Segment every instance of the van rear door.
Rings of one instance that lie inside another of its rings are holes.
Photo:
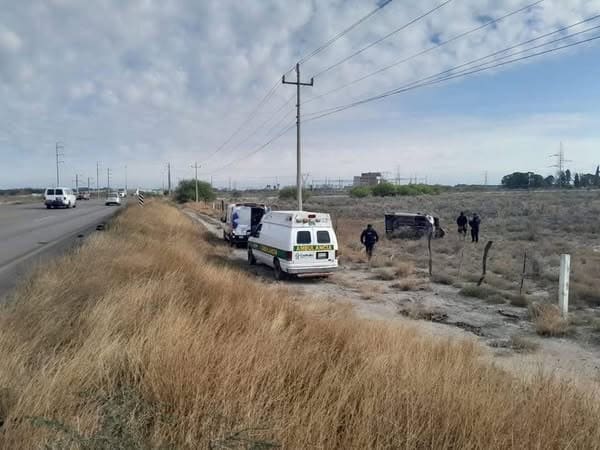
[[[330,229],[307,228],[295,230],[295,244],[293,248],[293,264],[304,265],[315,267],[326,266],[330,266],[332,262],[335,262],[335,239]]]

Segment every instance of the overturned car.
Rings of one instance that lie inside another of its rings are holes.
[[[401,238],[418,239],[431,233],[433,238],[444,238],[445,232],[440,225],[439,218],[427,214],[417,213],[398,212],[394,213],[385,214],[385,230],[387,238]]]

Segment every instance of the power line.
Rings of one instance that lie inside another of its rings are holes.
[[[345,57],[333,64],[313,75],[314,79],[315,78],[327,72],[349,60],[392,36],[397,33],[407,28],[435,12],[453,0],[445,0],[445,1],[433,8],[413,19],[380,38]]]
[[[308,115],[316,115],[305,121],[311,121],[357,106],[373,101],[419,88],[470,75],[517,62],[572,47],[600,39],[600,35],[589,38],[560,46],[517,58],[498,63],[477,69],[472,70],[468,70],[458,74],[452,75],[426,82],[420,81],[432,78],[432,76],[426,77],[422,80],[418,80],[402,87],[390,90],[377,95],[347,104],[311,113]]]
[[[246,125],[252,121],[258,111],[273,95],[277,88],[280,84],[279,79],[267,93],[251,111],[246,118],[222,144],[217,147],[215,151],[210,154],[204,161],[205,162],[209,160],[226,146]]]
[[[392,68],[407,62],[431,52],[483,29],[512,16],[527,10],[546,0],[538,0],[534,2],[497,18],[489,20],[483,24],[466,31],[458,34],[444,41],[440,42],[435,45],[392,63],[349,82],[324,93],[307,100],[306,103],[312,102],[353,85],[366,79],[384,72]]]
[[[209,173],[214,173],[222,170],[242,161],[243,160],[248,158],[259,152],[275,141],[281,137],[297,125],[295,122],[285,128],[276,135],[261,145],[255,148],[250,152],[240,157],[235,159],[228,163],[214,170]]]
[[[346,34],[371,17],[380,11],[393,0],[386,0],[378,6],[373,10],[351,25],[337,34],[320,46],[299,60],[298,63],[302,64],[306,62],[316,55],[324,50],[330,46]],[[293,66],[291,69],[286,72],[286,74],[293,70]]]

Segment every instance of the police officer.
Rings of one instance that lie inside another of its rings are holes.
[[[467,226],[468,220],[464,213],[465,212],[461,212],[456,221],[458,228],[458,232],[464,240],[466,238],[467,230]]]
[[[368,224],[366,229],[362,233],[360,238],[361,242],[365,247],[368,258],[370,260],[372,256],[374,246],[379,241],[378,235],[376,231],[371,224]]]
[[[480,225],[481,221],[477,213],[474,213],[471,220],[470,219],[469,224],[471,228],[471,232],[472,242],[478,243],[479,237],[479,233]]]

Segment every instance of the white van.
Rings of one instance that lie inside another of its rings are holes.
[[[69,208],[71,207],[76,208],[76,196],[72,189],[63,187],[58,187],[56,188],[46,188],[44,196],[44,201],[47,209],[55,207],[64,207]]]
[[[228,241],[233,245],[245,244],[252,231],[258,226],[263,216],[267,210],[266,206],[262,204],[250,203],[236,203],[228,205],[226,210],[225,215],[222,219],[223,224],[223,236],[224,240]]]
[[[315,276],[326,276],[338,269],[338,244],[329,214],[298,211],[270,211],[265,214],[260,224],[248,240],[248,264],[262,263],[273,268],[277,279],[284,279],[288,274],[302,277]]]

